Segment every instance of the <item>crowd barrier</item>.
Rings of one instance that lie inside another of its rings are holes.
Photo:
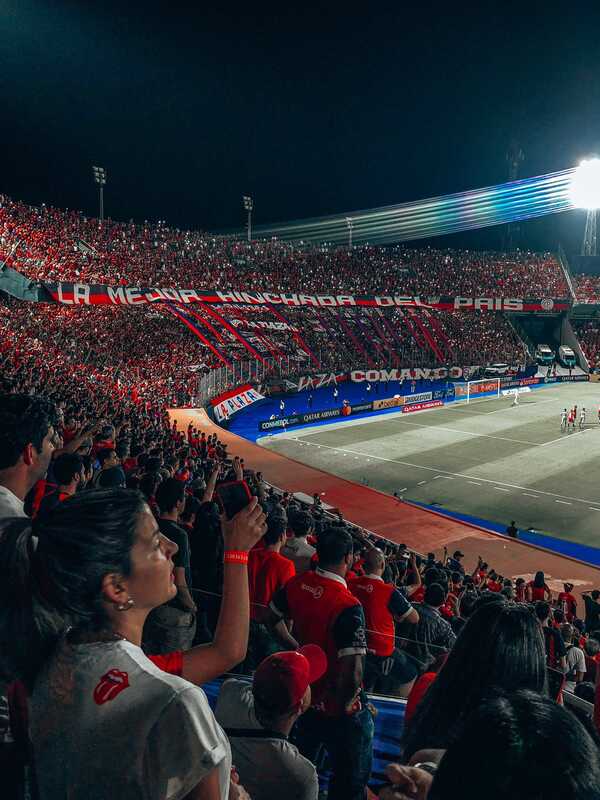
[[[443,406],[449,403],[465,401],[474,397],[481,399],[498,395],[498,379],[492,379],[471,386],[468,392],[466,383],[438,383],[432,384],[439,387],[428,391],[404,395],[395,394],[390,397],[355,403],[344,401],[342,405],[331,408],[312,409],[304,413],[272,413],[268,419],[260,419],[257,423],[259,432],[267,433],[280,431],[295,427],[338,420],[362,414],[372,415],[377,413],[395,411],[405,414]],[[540,388],[567,382],[580,382],[589,380],[589,375],[577,375],[573,376],[554,376],[547,378],[533,377],[517,378],[509,377],[500,379],[500,392],[504,396],[530,391],[534,388]]]

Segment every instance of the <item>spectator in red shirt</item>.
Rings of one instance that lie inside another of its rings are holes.
[[[408,725],[411,721],[419,705],[425,696],[429,688],[437,676],[437,672],[433,671],[428,671],[419,676],[414,682],[407,699],[404,716],[404,724]]]
[[[353,580],[364,575],[362,552],[362,547],[355,540],[354,544],[353,557],[353,563],[347,574],[347,580]]]
[[[300,751],[314,763],[318,753],[324,745],[331,760],[333,773],[329,786],[329,800],[363,800],[371,771],[374,724],[364,693],[361,689],[364,657],[366,653],[365,619],[362,607],[348,589],[345,576],[353,560],[353,544],[351,535],[341,527],[330,527],[320,534],[317,546],[319,565],[317,569],[295,577],[273,597],[268,622],[290,649],[297,649],[300,644],[316,643],[326,652],[329,670],[313,689],[313,706],[299,722],[297,741]],[[287,618],[293,621],[293,637],[283,622]]]
[[[367,552],[364,561],[366,575],[348,580],[348,587],[351,593],[360,600],[365,614],[368,652],[366,657],[364,685],[367,692],[383,690],[406,697],[418,672],[417,664],[404,653],[395,647],[395,622],[404,622],[415,625],[419,620],[418,613],[399,590],[393,584],[384,582],[382,577],[386,567],[386,561],[382,551],[376,547]]]
[[[295,574],[294,562],[279,553],[286,540],[286,521],[280,517],[271,515],[268,519],[268,528],[263,538],[264,548],[254,548],[249,557],[249,585],[251,605],[251,619],[260,622],[264,619],[266,610],[274,594],[281,589]]]
[[[546,585],[544,573],[541,571],[537,571],[533,580],[527,583],[527,587],[526,594],[528,602],[533,603],[540,601],[548,600],[548,602],[552,602],[552,594],[548,586]]]
[[[263,623],[267,615],[267,611],[272,598],[296,574],[294,562],[279,553],[286,540],[286,523],[283,518],[273,514],[268,517],[268,528],[262,540],[263,547],[253,549],[250,554],[248,568],[250,600],[250,635],[248,653],[244,666],[246,670],[252,671],[267,657],[280,649],[280,645]]]
[[[38,515],[42,516],[48,513],[57,505],[73,495],[85,485],[83,460],[77,455],[69,453],[64,453],[56,458],[52,466],[54,478],[58,483],[57,487],[44,496],[39,508]]]
[[[487,578],[486,588],[490,591],[495,592],[500,592],[503,586],[501,578],[497,574],[494,570],[491,570]]]
[[[568,622],[572,623],[576,616],[577,608],[577,601],[572,593],[573,589],[573,584],[569,583],[563,583],[564,591],[559,593],[558,598],[558,603],[564,612]]]

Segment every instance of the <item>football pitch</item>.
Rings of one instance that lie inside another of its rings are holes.
[[[511,407],[512,398],[506,397],[475,400],[469,404],[462,402],[420,413],[387,415],[283,433],[259,440],[261,445],[336,475],[411,500],[507,525],[514,519],[519,529],[532,529],[583,544],[600,547],[600,427],[598,420],[600,384],[578,383],[550,387],[521,395],[519,407]],[[561,410],[576,405],[587,410],[586,426],[561,432]]]

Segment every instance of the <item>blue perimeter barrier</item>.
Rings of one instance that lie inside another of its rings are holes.
[[[312,390],[313,399],[312,408],[307,405],[310,392],[306,391],[293,394],[279,395],[268,398],[239,412],[232,417],[227,427],[229,431],[255,442],[257,438],[268,435],[258,429],[259,422],[267,420],[273,415],[284,416],[340,408],[343,400],[348,400],[351,405],[394,397],[394,395],[417,394],[425,392],[441,392],[446,390],[447,386],[453,386],[453,382],[421,380],[415,382],[414,392],[410,381],[405,381],[402,385],[397,381],[390,381],[387,385],[383,383],[373,383],[369,393],[366,383],[355,383],[348,381],[337,384],[339,395],[336,400],[333,396],[334,385]],[[389,409],[362,412],[351,416],[347,419],[357,419],[399,412],[401,407],[394,407]],[[346,417],[338,417],[333,420],[326,420],[303,425],[295,426],[295,430],[343,421]],[[280,412],[279,405],[282,398],[285,404],[284,413]],[[273,433],[281,432],[275,429]]]
[[[518,529],[518,540],[524,542],[542,547],[557,553],[600,567],[600,549],[555,537],[550,535],[529,529]],[[499,534],[506,536],[506,524],[496,523],[492,521],[462,513],[448,510],[442,507],[430,505],[416,500],[410,500],[410,504],[430,510],[456,520],[472,524]]]
[[[250,441],[254,442],[261,437],[282,432],[282,428],[276,428],[270,431],[259,431],[259,423],[270,419],[270,416],[281,417],[340,408],[344,399],[352,405],[391,398],[397,395],[418,394],[431,392],[433,399],[443,399],[444,404],[456,402],[466,402],[466,398],[455,398],[452,391],[457,381],[439,381],[421,380],[414,382],[414,391],[411,381],[405,381],[402,385],[398,381],[371,384],[371,391],[367,391],[367,384],[347,382],[336,384],[340,395],[335,399],[333,393],[334,385],[313,390],[312,408],[308,404],[309,391],[271,397],[250,406],[235,414],[225,426],[230,431]],[[387,409],[365,411],[346,417],[339,416],[335,418],[293,426],[286,430],[300,431],[337,422],[367,418],[401,412],[401,405]],[[529,386],[533,390],[560,385],[560,383],[543,383]],[[476,395],[473,400],[483,399],[495,396],[496,392],[488,392]],[[279,406],[282,398],[285,404],[285,410],[281,413]],[[447,393],[452,396],[444,398]],[[510,398],[506,397],[507,405]]]
[[[387,782],[383,769],[391,762],[399,762],[401,757],[400,740],[402,733],[405,708],[405,701],[384,698],[378,696],[369,698],[378,713],[375,717],[374,756],[372,775],[369,784],[372,788]],[[205,692],[212,708],[214,711],[221,685],[223,681],[218,679],[201,687]],[[328,776],[325,770],[319,773],[321,786],[326,785]]]

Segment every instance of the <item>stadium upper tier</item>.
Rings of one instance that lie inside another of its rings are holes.
[[[415,294],[522,297],[567,297],[569,293],[560,264],[553,254],[525,252],[505,253],[423,248],[361,246],[353,248],[304,247],[276,241],[243,241],[211,236],[205,233],[172,229],[163,224],[139,225],[86,218],[81,213],[46,207],[32,207],[0,195],[0,259],[32,279],[75,281],[97,283],[204,288],[366,294]]]

